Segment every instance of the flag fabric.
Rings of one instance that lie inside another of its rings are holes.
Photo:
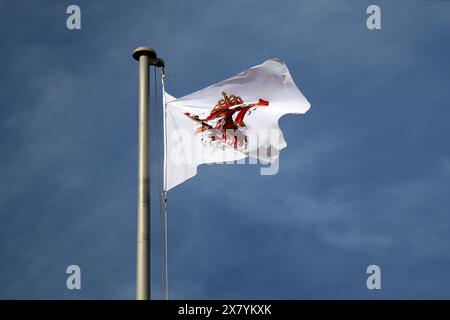
[[[279,118],[288,113],[303,114],[309,110],[310,104],[297,87],[286,65],[280,59],[270,59],[235,76],[178,99],[163,91],[164,99],[165,131],[164,166],[164,190],[168,190],[196,175],[198,165],[208,163],[221,163],[245,159],[249,157],[267,162],[277,161],[280,150],[287,146],[278,123]]]

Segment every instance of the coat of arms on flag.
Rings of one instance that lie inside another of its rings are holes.
[[[233,95],[228,96],[225,91],[221,93],[223,96],[212,109],[209,114],[204,117],[197,115],[191,115],[188,111],[184,114],[200,124],[196,132],[203,134],[202,141],[212,143],[217,141],[221,141],[233,147],[233,148],[245,151],[247,144],[247,137],[242,130],[246,125],[244,121],[245,116],[253,111],[257,108],[270,105],[268,101],[261,99],[256,103],[244,103],[241,97]]]

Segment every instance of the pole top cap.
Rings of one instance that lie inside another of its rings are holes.
[[[155,59],[150,59],[149,64],[154,66],[160,68],[165,66],[165,63],[163,59],[159,58],[153,58]]]
[[[145,55],[149,57],[151,59],[157,59],[157,56],[155,50],[152,48],[142,46],[137,48],[136,48],[132,54],[133,58],[139,61],[140,56]]]

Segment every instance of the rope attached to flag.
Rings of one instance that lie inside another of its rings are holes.
[[[164,149],[164,169],[163,167],[164,180],[161,184],[161,163],[160,159],[161,155],[160,140],[160,134],[158,104],[157,80],[156,67],[154,69],[154,80],[155,102],[156,133],[157,147],[157,164],[158,178],[157,182],[158,184],[160,224],[160,246],[161,268],[161,273],[162,295],[163,299],[168,300],[168,230],[167,209],[168,199],[167,201],[166,172],[166,127],[165,96],[164,73],[164,67],[162,67],[161,72],[162,93],[163,107],[163,127]]]
[[[162,65],[161,72],[162,98],[163,104],[163,125],[164,147],[164,166],[163,171],[164,175],[163,188],[164,214],[163,213],[164,221],[164,242],[163,246],[164,250],[163,257],[164,257],[163,266],[163,272],[162,270],[164,280],[163,289],[163,296],[165,300],[169,300],[168,285],[168,208],[167,176],[167,143],[166,110],[165,83],[165,69]],[[156,78],[155,81],[156,84]]]
[[[165,276],[166,278],[165,269],[165,265],[164,230],[163,226],[164,216],[162,208],[162,191],[161,176],[160,145],[160,134],[159,119],[159,115],[158,108],[159,110],[158,99],[157,81],[156,66],[154,69],[154,82],[155,104],[156,132],[157,158],[157,170],[158,174],[157,178],[159,202],[159,216],[160,246],[161,270],[161,278],[162,292],[162,296],[165,297],[165,290],[166,292],[165,283],[166,283]]]

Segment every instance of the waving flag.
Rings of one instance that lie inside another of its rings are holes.
[[[287,146],[278,124],[279,117],[289,113],[302,114],[309,110],[310,104],[297,87],[292,78],[286,65],[280,59],[270,59],[233,77],[193,93],[180,98],[175,98],[164,91],[165,104],[165,177],[164,186],[165,192],[196,174],[198,165],[206,163],[220,163],[238,160],[251,157],[268,162],[273,162],[278,158],[280,150]]]

